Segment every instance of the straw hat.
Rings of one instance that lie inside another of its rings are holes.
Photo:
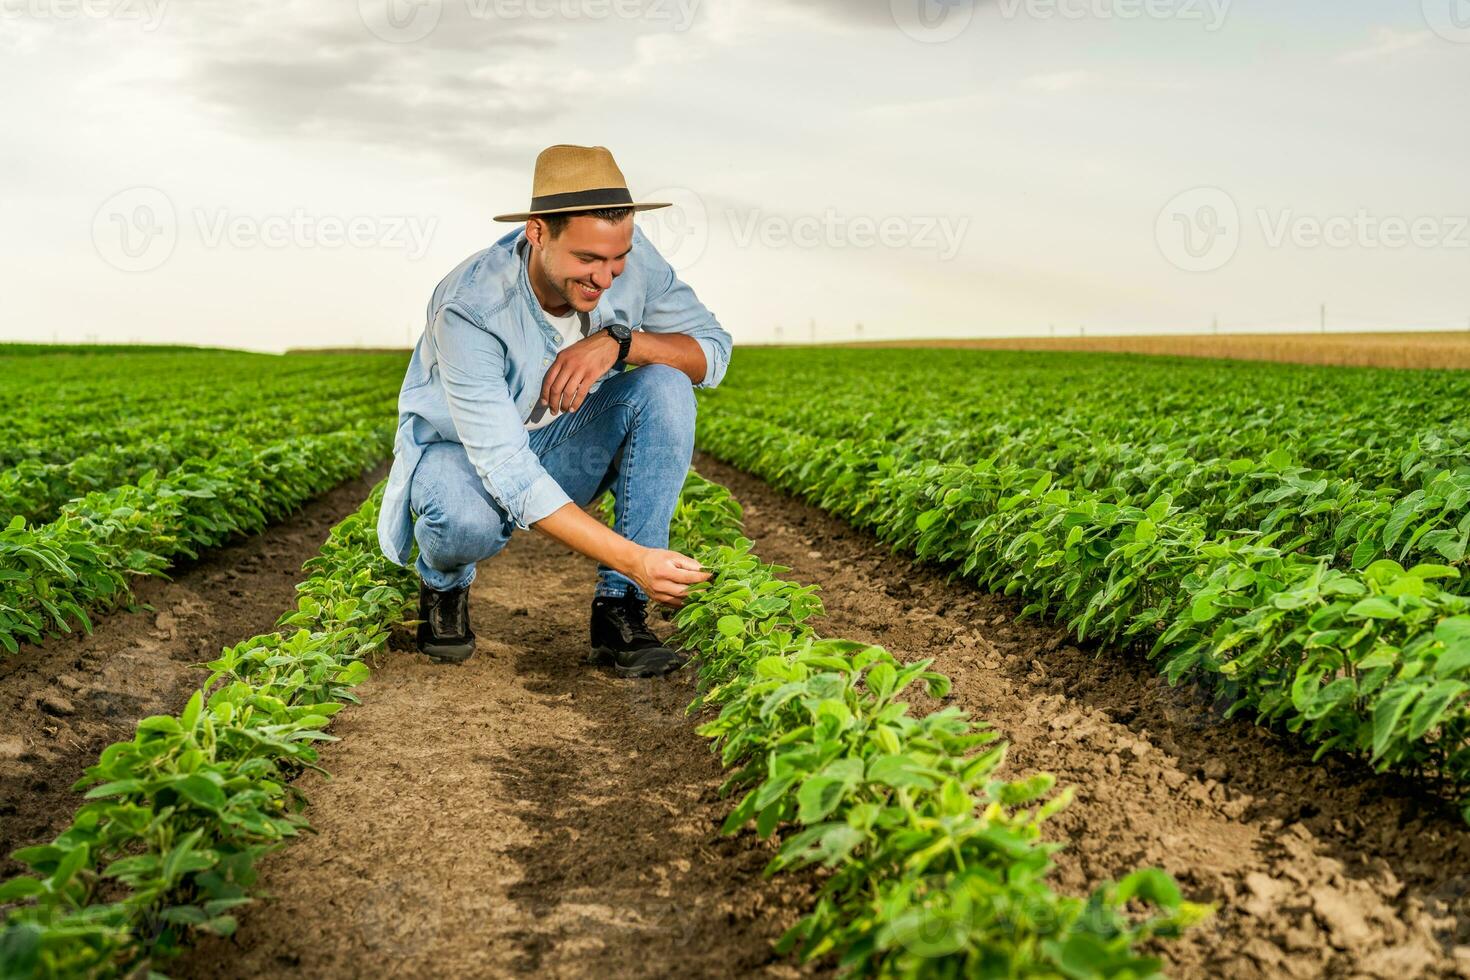
[[[665,202],[634,202],[627,188],[625,179],[609,150],[602,146],[587,147],[565,144],[548,147],[539,154],[535,164],[531,202],[528,211],[495,216],[495,221],[520,222],[534,216],[607,208],[630,208],[636,212],[671,206]]]

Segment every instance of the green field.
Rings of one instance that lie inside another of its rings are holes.
[[[696,801],[716,801],[720,815],[702,824],[667,804],[668,882],[702,862],[722,888],[789,888],[796,897],[769,939],[750,929],[757,913],[714,905],[698,944],[783,971],[907,977],[1155,977],[1179,961],[1197,976],[1256,955],[1306,914],[1318,938],[1293,946],[1295,969],[1344,970],[1405,950],[1438,969],[1451,961],[1468,892],[1453,890],[1470,788],[1469,376],[1114,355],[953,350],[765,349],[739,351],[722,387],[699,393],[698,448],[738,468],[721,477],[761,498],[759,523],[726,486],[690,475],[669,540],[714,572],[663,628],[694,659],[670,681],[644,687],[589,672],[580,627],[560,646],[516,583],[476,594],[481,635],[511,652],[444,669],[411,652],[416,577],[379,553],[370,480],[389,454],[403,354],[276,356],[213,351],[69,350],[0,353],[5,460],[1,461],[0,688],[33,741],[56,740],[79,715],[126,729],[51,771],[44,745],[0,741],[0,781],[40,795],[74,782],[61,830],[41,838],[4,823],[20,873],[0,883],[0,977],[108,977],[210,972],[209,962],[282,962],[251,916],[283,899],[272,880],[315,819],[303,783],[333,760],[328,729],[370,674],[388,678],[369,692],[416,725],[434,707],[425,685],[475,708],[432,754],[402,724],[364,733],[370,764],[346,777],[377,806],[426,786],[414,803],[466,825],[464,810],[544,794],[537,822],[580,808],[578,782],[609,767],[609,730],[638,765],[700,735],[716,749],[715,775],[681,763]],[[158,656],[173,612],[140,607],[139,580],[180,576],[203,603],[230,603],[231,568],[196,569],[346,485],[353,493],[284,574],[297,596],[277,619],[194,656],[185,692],[94,689],[76,674],[106,664],[67,652],[81,630],[124,663]],[[504,884],[479,876],[504,851],[528,861],[497,914],[530,882],[564,891],[562,851],[585,838],[594,879],[629,863],[605,815],[638,802],[601,783],[587,825],[532,847],[524,827],[445,841],[426,825],[393,826],[393,851],[416,865],[435,848],[452,852],[455,873],[434,883],[463,907]],[[1309,838],[1314,792],[1226,758],[1189,773],[1172,759],[1245,738],[1246,720],[1265,725],[1318,774],[1329,752],[1372,796],[1322,803],[1328,824],[1390,873],[1381,892],[1364,892],[1343,861],[1301,846],[1268,877],[1248,847],[1215,873],[1208,851],[1235,830],[1261,850]],[[1090,643],[1094,658],[1211,692],[1189,710],[1241,715],[1223,741],[1185,747],[1131,728],[1044,678],[1063,629]],[[377,928],[382,888],[331,843],[351,820],[317,828],[328,849],[300,865],[329,882],[334,903],[308,912],[309,930]],[[781,489],[828,511],[825,543],[875,567],[889,548],[947,574],[920,586],[843,577]],[[943,618],[975,607],[976,587],[1017,597],[987,600],[986,661],[942,646],[978,624]],[[828,630],[834,614],[868,632],[881,600],[912,650]],[[517,764],[548,738],[556,752],[581,745],[583,770]],[[436,949],[388,947],[394,965],[441,961],[464,943],[454,934]],[[1349,944],[1338,927],[1344,895],[1374,911]],[[131,615],[153,623],[144,648],[106,638]],[[636,950],[650,937],[618,920],[589,927]],[[1156,825],[1111,791],[1160,792]],[[576,582],[569,556],[544,552],[549,581]],[[771,558],[769,546],[839,585],[829,590]],[[1284,830],[1261,797],[1279,790],[1297,828]],[[1067,746],[1042,765],[1007,758],[1014,743],[1027,753]],[[116,719],[121,695],[164,707]],[[1372,770],[1403,774],[1404,797],[1391,797]],[[1346,827],[1366,798],[1381,826]],[[680,895],[677,918],[706,898],[707,886]],[[505,701],[504,684],[521,673],[535,684]],[[497,792],[478,780],[504,768],[512,782]],[[1411,926],[1443,948],[1408,947]],[[649,714],[645,699],[673,698],[673,711]],[[364,941],[351,951],[377,963],[381,948]],[[348,790],[315,782],[314,800]],[[1145,823],[1126,848],[1120,826]]]
[[[1236,711],[1251,711],[1321,746],[1431,777],[1457,798],[1470,791],[1470,586],[1464,573],[1470,529],[1470,375],[1456,372],[1401,372],[1107,355],[970,351],[769,349],[745,352],[721,387],[700,400],[700,444],[715,454],[873,530],[886,542],[985,586],[1027,598],[1026,612],[1059,619],[1081,637],[1139,646],[1171,680],[1199,676],[1215,682]]]

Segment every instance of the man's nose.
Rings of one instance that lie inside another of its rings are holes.
[[[594,271],[592,278],[595,286],[601,289],[605,289],[609,288],[614,277],[613,273],[609,270],[603,270],[599,271]]]

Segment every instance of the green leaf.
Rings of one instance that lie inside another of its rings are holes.
[[[219,786],[200,773],[192,773],[172,783],[172,787],[182,796],[199,807],[217,813],[223,809],[228,799]]]
[[[0,885],[0,903],[7,903],[42,894],[46,891],[45,885],[39,880],[25,875],[12,878]]]
[[[1411,741],[1418,741],[1440,722],[1451,702],[1467,690],[1470,686],[1460,680],[1443,680],[1436,683],[1420,697],[1410,719],[1408,737]]]
[[[1388,688],[1379,698],[1373,709],[1373,726],[1372,759],[1376,761],[1384,754],[1393,742],[1400,719],[1423,689],[1421,685],[1408,682],[1398,682]]]
[[[866,685],[876,699],[881,702],[886,701],[893,691],[897,678],[897,671],[890,663],[880,662],[871,667],[866,674]]]
[[[1347,614],[1350,618],[1361,619],[1397,619],[1402,615],[1399,607],[1391,601],[1381,596],[1374,596],[1360,600],[1348,609]]]
[[[1135,897],[1164,909],[1172,910],[1180,905],[1182,898],[1178,885],[1170,875],[1158,868],[1144,868],[1130,873],[1119,883],[1116,895],[1117,901],[1122,904]]]
[[[180,715],[181,726],[186,730],[192,730],[202,710],[204,694],[203,690],[197,690],[190,698],[185,708]]]

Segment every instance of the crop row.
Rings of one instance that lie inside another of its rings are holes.
[[[807,622],[822,610],[814,591],[779,577],[787,569],[761,563],[740,533],[739,508],[725,489],[691,476],[671,530],[673,546],[696,556],[716,573],[675,616],[677,642],[698,654],[699,698],[694,707],[718,707],[718,716],[699,729],[716,744],[730,773],[724,789],[741,794],[723,829],[734,834],[753,821],[758,835],[782,841],[769,871],[818,866],[827,869],[814,909],[781,939],[781,950],[797,949],[805,959],[834,956],[843,968],[865,976],[1147,977],[1158,974],[1160,962],[1137,952],[1136,945],[1152,937],[1171,937],[1209,913],[1183,900],[1171,877],[1149,868],[1097,888],[1087,899],[1058,895],[1046,883],[1056,845],[1042,842],[1041,826],[1069,800],[1045,773],[1014,781],[997,775],[1006,751],[994,732],[951,706],[916,717],[901,697],[910,692],[943,699],[951,683],[925,660],[904,665],[880,647],[816,636]],[[1140,920],[1124,911],[1131,901],[1152,910]]]
[[[1026,613],[1049,615],[1066,623],[1078,636],[1143,644],[1173,682],[1188,677],[1211,680],[1234,711],[1253,709],[1261,719],[1279,723],[1321,746],[1365,756],[1381,769],[1393,767],[1431,775],[1461,798],[1470,790],[1470,600],[1445,587],[1461,579],[1455,566],[1427,562],[1408,569],[1382,557],[1360,570],[1334,568],[1326,558],[1278,546],[1271,535],[1211,532],[1198,514],[1180,509],[1167,492],[1145,498],[1056,486],[1051,472],[986,459],[970,465],[895,459],[887,442],[819,438],[703,406],[698,441],[708,451],[863,527],[918,558],[944,563],[983,586],[1030,598]]]
[[[396,356],[366,355],[356,358],[288,358],[244,354],[234,357],[185,358],[175,363],[157,356],[116,357],[105,362],[111,366],[90,379],[84,389],[68,392],[48,390],[16,392],[0,421],[0,466],[26,462],[64,466],[82,455],[227,425],[232,418],[249,417],[267,408],[283,411],[292,426],[310,421],[312,407],[373,392],[391,398],[402,375],[402,359]],[[25,375],[44,381],[56,360],[30,357],[18,365]],[[294,419],[286,408],[292,404],[301,410]]]
[[[90,629],[87,611],[112,608],[130,600],[133,576],[162,574],[179,556],[195,557],[199,550],[220,545],[235,535],[257,532],[318,494],[368,469],[388,453],[392,421],[374,420],[322,435],[308,435],[262,444],[234,440],[222,446],[209,459],[192,458],[161,477],[150,473],[137,483],[89,494],[66,505],[54,522],[33,528],[17,517],[0,533],[0,645],[14,653],[21,641],[34,641],[77,624]]]
[[[1400,459],[1431,459],[1435,470],[1470,464],[1470,433],[1462,409],[1470,395],[1470,376],[1463,372],[1401,372],[1080,354],[913,350],[755,350],[745,351],[719,389],[702,393],[701,403],[728,408],[819,436],[885,440],[930,459],[964,462],[991,456],[1065,472],[1086,468],[1097,448],[1118,444],[1193,460],[1261,458],[1276,450],[1287,455],[1291,464],[1379,485],[1401,477]]]
[[[953,364],[930,351],[926,361],[884,365],[868,351],[784,352],[780,366],[744,363],[701,404],[723,415],[735,414],[813,436],[886,444],[894,460],[968,464],[981,460],[1049,471],[1052,485],[1146,500],[1168,493],[1179,508],[1200,515],[1208,532],[1252,531],[1276,535],[1281,548],[1331,555],[1336,566],[1363,569],[1383,556],[1403,562],[1463,562],[1470,548],[1470,434],[1451,398],[1430,409],[1425,400],[1443,391],[1470,396],[1464,375],[1347,372],[1337,369],[1196,364],[1076,356],[1014,362],[989,355]],[[801,394],[822,389],[820,401]]]
[[[160,421],[113,434],[117,441],[99,443],[99,448],[70,457],[64,464],[25,458],[0,473],[0,522],[19,516],[30,522],[52,520],[63,503],[93,490],[103,490],[134,481],[150,470],[166,471],[193,457],[209,458],[221,447],[240,441],[263,442],[287,433],[316,434],[334,431],[370,415],[390,419],[394,413],[394,393],[381,384],[364,387],[360,381],[351,388],[318,390],[306,396],[302,389],[277,393],[265,401],[254,395],[179,410],[165,425]]]
[[[105,358],[80,357],[63,355],[0,359],[4,372],[0,379],[0,432],[4,445],[0,461],[8,461],[15,454],[28,454],[35,443],[102,420],[144,419],[192,401],[207,401],[219,392],[283,375],[300,381],[329,372],[345,376],[347,367],[240,352],[229,354],[116,355]]]
[[[1299,551],[1322,557],[1335,567],[1361,570],[1386,557],[1402,562],[1443,562],[1462,566],[1470,552],[1470,466],[1439,470],[1421,456],[1405,453],[1400,461],[1416,486],[1406,492],[1393,485],[1373,485],[1293,465],[1285,448],[1254,458],[1196,460],[1159,454],[1156,447],[1097,445],[1087,457],[1079,446],[1076,458],[1049,459],[1036,447],[1018,444],[991,456],[980,457],[981,463],[1031,483],[1045,474],[1049,489],[1065,489],[1121,505],[1136,503],[1141,506],[1167,495],[1173,509],[1197,520],[1205,535],[1220,536],[1253,532],[1283,551]],[[899,467],[926,464],[970,465],[946,456],[931,460],[915,448],[885,440],[838,439],[833,444],[849,447],[880,447],[879,454]],[[754,427],[773,424],[716,404],[717,415]],[[1450,591],[1470,590],[1470,579],[1460,578],[1449,584]],[[781,429],[815,436],[796,425],[778,423]]]
[[[134,739],[109,746],[77,785],[88,798],[69,827],[50,844],[23,849],[14,855],[32,870],[0,885],[0,904],[13,903],[0,934],[6,976],[54,978],[140,976],[176,951],[192,930],[229,934],[235,926],[231,911],[247,901],[257,860],[307,827],[289,778],[317,761],[316,743],[331,737],[322,730],[344,703],[356,700],[350,689],[369,674],[363,658],[384,645],[390,627],[404,620],[412,608],[411,574],[387,562],[377,548],[375,527],[381,487],[354,514],[336,526],[318,556],[308,562],[296,609],[280,619],[285,631],[258,636],[226,650],[206,667],[211,673],[178,716],[154,716],[139,722]]]

